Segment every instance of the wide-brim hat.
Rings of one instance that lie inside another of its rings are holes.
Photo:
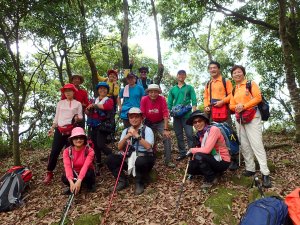
[[[60,89],[62,93],[64,93],[66,89],[72,89],[70,90],[74,91],[74,93],[78,91],[74,84],[68,83],[66,84]]]
[[[70,139],[74,138],[72,137],[80,136],[84,136],[86,139],[87,137],[85,133],[83,128],[81,127],[76,127],[72,129],[74,130],[71,131],[71,134],[69,138]]]
[[[200,117],[204,119],[205,121],[206,119],[207,124],[209,124],[209,120],[210,122],[208,115],[199,110],[197,110],[193,112],[190,116],[186,122],[186,124],[192,126],[193,124],[193,120],[198,117]]]
[[[149,73],[149,71],[148,67],[143,67],[145,66],[139,68],[139,72],[144,71],[146,71],[146,73]]]
[[[118,72],[115,70],[111,69],[107,71],[107,76],[108,76],[112,73],[116,75],[116,76],[118,80]]]
[[[146,93],[147,93],[152,90],[158,91],[160,95],[162,92],[159,86],[160,85],[154,84],[150,84],[146,90],[145,89]]]
[[[81,85],[84,81],[84,79],[82,75],[78,74],[73,74],[75,75],[72,75],[70,79],[70,83],[72,83],[73,79],[76,77],[78,77],[79,78],[81,83],[80,83]]]
[[[108,84],[105,82],[100,82],[96,85],[96,89],[97,91],[100,87],[104,87],[107,88],[107,89],[109,93],[109,89],[110,89]]]

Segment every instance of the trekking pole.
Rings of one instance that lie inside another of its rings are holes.
[[[65,205],[63,213],[61,219],[59,223],[59,225],[64,225],[64,222],[66,218],[71,205],[74,198],[74,192],[70,194],[66,205]]]
[[[105,221],[109,214],[109,213],[113,199],[115,193],[116,187],[118,183],[120,176],[123,166],[126,156],[132,141],[128,141],[126,147],[123,157],[120,168],[118,174],[113,190],[113,191],[111,195],[107,209],[105,215],[104,219],[102,221],[101,225],[105,224]]]
[[[185,183],[188,169],[190,160],[190,158],[187,163],[187,166],[186,167],[184,176],[182,182],[179,192],[179,194],[178,198],[176,202],[176,207],[175,211],[174,216],[176,215],[178,210],[181,197],[183,192],[183,188]]]

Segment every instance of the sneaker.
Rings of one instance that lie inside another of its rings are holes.
[[[165,163],[166,167],[173,168],[175,168],[175,164],[171,162],[167,162],[169,163]]]
[[[54,175],[52,171],[47,171],[46,175],[43,181],[44,184],[46,185],[50,184],[52,180]]]
[[[263,175],[262,178],[263,182],[262,183],[263,187],[267,188],[271,188],[272,186],[271,182],[270,177],[269,175]]]
[[[136,182],[135,189],[135,195],[139,195],[143,193],[144,191],[144,185],[138,182]]]
[[[248,177],[256,175],[254,174],[256,173],[251,171],[245,170],[242,174],[242,175]]]

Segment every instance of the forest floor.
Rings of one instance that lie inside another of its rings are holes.
[[[241,174],[244,169],[243,165],[235,172],[227,171],[221,178],[218,184],[207,190],[201,190],[202,179],[198,177],[186,181],[177,214],[174,213],[179,192],[187,161],[176,162],[176,169],[171,169],[164,166],[162,153],[159,155],[154,168],[156,172],[152,182],[146,188],[144,193],[139,196],[134,196],[134,184],[132,180],[130,187],[118,193],[114,199],[106,224],[203,224],[207,225],[216,224],[234,225],[238,223],[250,201],[258,196],[256,189],[251,189],[252,178],[243,178]],[[33,172],[33,177],[30,187],[26,193],[23,206],[10,212],[0,214],[0,224],[52,224],[58,224],[64,207],[69,197],[61,194],[65,187],[60,180],[63,169],[62,160],[59,160],[52,185],[47,186],[43,185],[42,181],[44,177],[47,163],[45,159],[50,150],[37,150],[22,150],[22,160]],[[300,187],[300,148],[299,144],[293,143],[292,135],[284,134],[270,134],[264,136],[264,142],[266,147],[273,187],[263,190],[269,194],[284,197],[297,187]],[[115,181],[105,165],[101,169],[101,176],[97,177],[97,189],[95,193],[88,193],[84,190],[76,196],[68,215],[68,224],[100,224],[105,214],[113,185]],[[12,158],[1,161],[0,174],[12,165]],[[173,159],[177,156],[177,149],[174,144]],[[162,152],[162,145],[159,145],[159,151]],[[256,171],[260,178],[260,172]]]

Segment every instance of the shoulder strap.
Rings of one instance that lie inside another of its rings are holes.
[[[252,96],[251,87],[252,89],[252,84],[251,80],[248,80],[246,84],[246,90],[247,88]]]
[[[235,92],[235,90],[236,86],[234,86],[232,90],[232,96],[234,96]]]

